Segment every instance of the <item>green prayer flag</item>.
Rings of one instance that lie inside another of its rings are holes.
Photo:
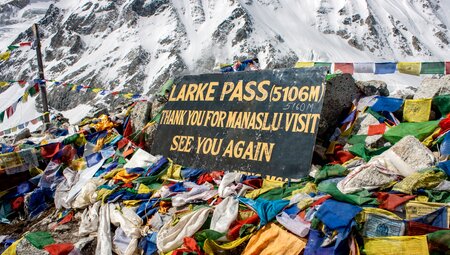
[[[418,140],[423,141],[427,137],[433,133],[438,126],[439,120],[422,122],[412,123],[407,123],[409,122],[401,123],[396,126],[391,128],[384,133],[383,136],[386,140],[392,143],[396,143],[404,137],[410,135],[415,136]]]
[[[445,74],[445,62],[422,62],[421,71],[420,73],[423,74]]]
[[[327,181],[323,181],[325,182],[321,182],[318,186],[318,190],[322,192],[326,193],[330,195],[336,200],[353,204],[358,205],[378,205],[377,199],[370,196],[372,195],[370,191],[364,190],[356,193],[348,194],[344,194],[337,188],[336,183],[329,182]]]
[[[365,144],[365,141],[367,137],[367,135],[353,135],[348,139],[347,143],[354,145],[355,144],[361,144],[359,143]]]
[[[365,143],[359,143],[361,144],[356,144],[349,148],[349,152],[350,152],[354,155],[358,156],[362,158],[367,162],[373,157],[379,155],[390,148],[389,146],[383,147],[373,150],[371,150],[365,147]]]
[[[35,96],[33,95],[37,94],[37,92],[34,86],[33,86],[31,87],[30,87],[28,91],[30,96]]]
[[[7,47],[9,51],[11,51],[20,47],[17,45],[11,45]]]
[[[448,95],[440,95],[433,98],[432,104],[437,107],[440,112],[442,116],[446,116],[449,112],[450,114],[450,94],[446,94]]]
[[[4,111],[0,113],[0,123],[3,123],[5,112]]]
[[[204,229],[194,234],[194,239],[198,242],[202,242],[206,240],[206,239],[215,240],[216,240],[224,236],[226,234],[222,233],[221,233],[211,229]]]
[[[25,237],[33,246],[41,250],[42,249],[47,245],[55,243],[54,239],[53,238],[49,232],[32,232],[27,234],[26,233]]]
[[[172,87],[173,83],[173,81],[174,80],[170,79],[161,87],[159,95],[164,96],[166,92],[166,91],[170,91]]]
[[[348,174],[348,170],[344,166],[337,164],[333,165],[326,165],[322,167],[316,175],[315,178],[316,179],[315,182],[318,183],[322,181],[323,180],[334,177],[346,176]]]
[[[328,62],[314,62],[314,67],[328,67],[329,71],[331,70],[332,63]]]

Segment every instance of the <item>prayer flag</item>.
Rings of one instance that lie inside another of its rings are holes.
[[[370,63],[372,62],[368,63],[354,63],[354,73],[374,73],[374,63]]]
[[[424,122],[429,120],[429,115],[430,115],[432,99],[406,99],[405,102],[403,114],[404,120],[408,122]]]
[[[0,60],[5,61],[6,61],[10,58],[11,52],[9,51],[7,51],[3,53],[0,53]]]
[[[403,103],[403,99],[386,97],[379,96],[378,98],[377,96],[377,100],[373,106],[371,107],[372,109],[373,110],[377,112],[385,111],[390,112],[394,112],[398,110],[401,106]]]
[[[295,68],[305,68],[312,67],[314,66],[314,62],[298,62],[295,64]]]
[[[353,74],[354,70],[353,63],[335,63],[334,66],[334,72],[337,72],[339,70],[343,73]]]
[[[397,64],[397,68],[400,73],[410,74],[413,75],[420,75],[421,69],[421,63],[419,62],[400,62]]]
[[[445,74],[445,62],[423,62],[421,68],[421,74]]]
[[[384,63],[375,63],[375,74],[388,74],[395,73],[396,69],[396,65],[397,66],[395,62],[386,62]]]
[[[382,124],[373,125],[369,125],[368,130],[368,134],[369,136],[376,135],[384,134],[384,133],[386,129],[386,124],[384,123],[380,123]]]

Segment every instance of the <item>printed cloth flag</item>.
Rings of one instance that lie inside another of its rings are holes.
[[[411,251],[414,251],[414,254],[429,254],[428,250],[427,237],[424,235],[420,236],[394,236],[384,237],[364,238],[364,250],[366,254],[377,254],[392,255],[407,254],[411,254]]]
[[[374,63],[370,62],[366,63],[354,63],[354,73],[374,73]]]
[[[400,73],[402,73],[414,75],[420,75],[421,69],[421,63],[419,62],[398,62],[397,64],[397,68]]]
[[[39,120],[40,119],[36,118],[32,120],[31,119],[31,123],[35,125],[36,124],[37,124]]]
[[[401,107],[403,103],[403,99],[396,98],[384,97],[379,96],[378,98],[377,96],[377,100],[373,106],[371,107],[373,111],[379,112],[384,111],[389,112],[393,112],[397,111]]]
[[[368,214],[366,221],[363,228],[363,235],[367,237],[372,237],[395,236],[403,236],[405,231],[405,223],[401,220],[395,220],[390,218],[383,215],[375,214]]]
[[[429,120],[429,115],[430,117],[432,99],[407,99],[405,101],[403,113],[403,117],[405,121],[410,122],[424,122]]]
[[[9,60],[11,53],[10,51],[5,51],[7,52],[0,53],[0,60],[5,61]]]
[[[27,102],[29,94],[28,91],[25,91],[25,92],[21,99],[22,99],[22,102]]]
[[[6,48],[10,51],[20,48],[19,47],[18,45],[17,45],[11,45]]]
[[[314,67],[327,67],[330,71],[331,69],[332,63],[328,62],[314,62]]]
[[[445,62],[422,62],[420,74],[445,74]]]
[[[395,62],[386,62],[384,63],[375,63],[375,74],[390,74],[395,73],[397,65]]]
[[[450,132],[446,134],[443,141],[442,142],[440,146],[441,155],[447,156],[450,155]]]
[[[450,94],[448,95],[441,95],[434,97],[432,103],[437,107],[441,114],[443,116],[448,115],[446,114],[450,113]]]
[[[0,112],[0,123],[3,123],[4,118],[5,114],[4,110],[3,112]]]
[[[384,123],[380,123],[382,124],[373,125],[369,125],[368,130],[368,135],[370,136],[375,135],[379,135],[384,134],[384,133],[386,129],[386,124]]]
[[[295,64],[295,68],[305,68],[312,67],[314,66],[314,62],[298,62]]]
[[[343,73],[353,74],[354,72],[354,70],[353,63],[335,63],[334,66],[334,72],[337,72],[339,70]]]
[[[16,106],[17,106],[17,102],[16,101],[13,105],[9,106],[6,110],[7,117],[9,118],[14,114]]]
[[[445,62],[445,68],[446,74],[450,74],[450,62]]]
[[[31,46],[32,45],[31,42],[23,42],[19,43],[19,46],[22,47],[27,46]]]
[[[8,86],[9,84],[9,82],[4,81],[0,81],[0,87]]]

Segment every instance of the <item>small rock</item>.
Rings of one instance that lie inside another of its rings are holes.
[[[371,81],[358,81],[356,82],[356,86],[367,96],[377,95],[384,96],[389,96],[389,91],[387,87],[387,84],[383,81],[373,80],[369,80]]]
[[[438,79],[440,78],[425,78],[422,82],[420,86],[414,96],[414,99],[428,98],[432,98],[439,95],[450,94],[450,75],[448,75]]]

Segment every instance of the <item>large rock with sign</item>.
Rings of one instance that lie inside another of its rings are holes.
[[[161,154],[174,160],[179,163],[197,168],[208,169],[235,170],[275,177],[296,178],[308,175],[311,165],[312,154],[320,119],[325,90],[325,68],[312,68],[310,69],[287,69],[219,74],[207,74],[181,77],[175,81],[167,103],[162,113],[152,152]]]

